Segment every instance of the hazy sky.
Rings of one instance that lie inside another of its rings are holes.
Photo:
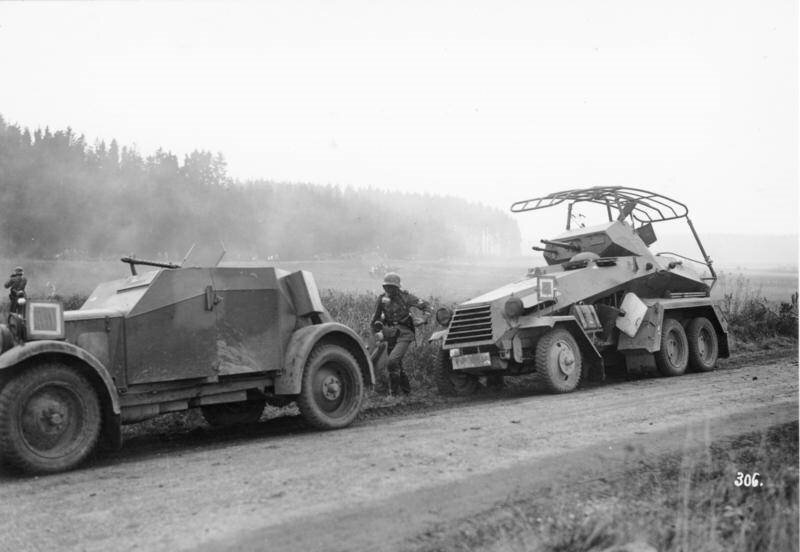
[[[91,140],[115,138],[147,155],[159,146],[182,155],[196,148],[223,152],[233,177],[365,186],[453,194],[507,208],[512,201],[572,187],[618,184],[651,189],[687,202],[700,232],[795,233],[798,227],[798,15],[795,1],[598,0],[486,2],[319,1],[171,3],[0,3],[0,112],[8,121],[25,126],[71,127]]]

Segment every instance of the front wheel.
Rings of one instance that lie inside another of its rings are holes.
[[[9,381],[0,392],[0,457],[7,463],[24,471],[35,473],[50,473],[73,469],[88,457],[96,445],[101,427],[100,403],[96,392],[88,380],[76,370],[68,366],[56,363],[48,363],[28,369]]]
[[[201,407],[201,411],[204,418],[211,426],[220,427],[258,422],[264,410],[266,404],[266,400],[258,400],[207,405]]]
[[[434,358],[434,371],[437,388],[441,395],[450,396],[466,396],[474,394],[477,390],[479,386],[478,377],[472,374],[454,371],[452,367],[452,363],[447,350],[438,350]]]
[[[689,355],[689,346],[685,330],[679,321],[673,318],[665,318],[663,323],[660,350],[656,352],[655,356],[658,369],[661,374],[668,377],[681,375],[685,372],[688,365]]]
[[[364,391],[364,385],[359,366],[352,354],[342,347],[332,344],[316,345],[306,363],[303,375],[300,394],[297,398],[297,403],[301,413],[309,424],[320,429],[337,429],[349,425],[356,417],[360,409]]]
[[[570,332],[563,328],[554,328],[542,336],[536,346],[535,364],[537,372],[541,375],[548,390],[555,393],[565,393],[570,392],[577,388],[582,378],[582,356],[578,344]]]

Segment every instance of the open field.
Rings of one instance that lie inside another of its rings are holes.
[[[407,288],[424,297],[439,297],[444,303],[461,301],[509,282],[523,278],[529,268],[537,264],[533,258],[519,258],[507,260],[479,259],[460,259],[428,261],[389,260],[372,262],[358,259],[273,262],[274,266],[288,270],[306,269],[313,272],[320,288],[354,292],[377,292],[380,288],[380,279],[387,268],[397,271],[402,275]],[[128,266],[116,260],[91,261],[14,259],[5,259],[0,264],[9,274],[16,265],[24,266],[29,282],[28,288],[31,295],[44,296],[56,293],[63,297],[75,294],[87,295],[98,282],[124,277],[129,274]],[[722,299],[725,294],[741,293],[745,287],[753,294],[771,301],[788,301],[791,294],[798,290],[798,270],[775,270],[720,267],[720,279],[713,291],[714,299]]]

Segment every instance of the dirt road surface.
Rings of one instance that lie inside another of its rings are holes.
[[[392,550],[412,548],[412,539],[440,521],[466,517],[558,473],[571,469],[577,479],[619,460],[629,444],[653,453],[686,446],[687,436],[732,435],[798,419],[798,373],[795,352],[778,360],[757,362],[711,373],[611,383],[560,396],[532,393],[527,396],[499,397],[432,411],[362,421],[343,431],[323,432],[298,431],[295,424],[263,423],[248,434],[138,446],[134,443],[75,472],[27,479],[0,473],[0,551],[52,550]]]

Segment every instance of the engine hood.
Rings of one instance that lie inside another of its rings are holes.
[[[503,300],[513,295],[521,299],[525,308],[531,307],[535,305],[539,302],[538,291],[538,278],[530,277],[501,287],[469,300],[461,304],[466,305],[488,303]]]

